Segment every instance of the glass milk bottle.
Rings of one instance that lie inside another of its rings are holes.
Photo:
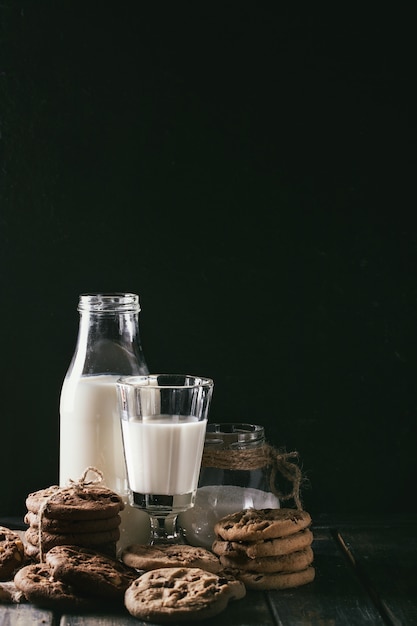
[[[63,383],[60,401],[60,453],[59,480],[61,486],[67,486],[69,479],[78,480],[88,466],[94,466],[103,473],[103,484],[121,495],[125,503],[125,510],[121,513],[121,517],[119,549],[131,543],[146,542],[150,532],[148,517],[128,504],[128,490],[117,398],[116,380],[123,375],[142,375],[148,372],[140,341],[138,317],[140,308],[138,295],[129,293],[87,294],[79,296],[78,310],[80,314],[79,331],[75,352]]]
[[[265,437],[264,428],[260,425],[237,423],[212,423],[207,425],[203,458],[194,508],[180,514],[178,520],[186,542],[194,546],[200,546],[210,549],[215,539],[214,526],[217,521],[224,516],[248,508],[280,508],[279,496],[271,491],[271,480],[270,467],[266,466],[264,461]]]

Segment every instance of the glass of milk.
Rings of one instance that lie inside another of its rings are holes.
[[[121,377],[117,382],[117,389],[124,450],[131,504],[147,512],[151,523],[151,543],[174,543],[182,541],[176,522],[178,514],[194,506],[204,444],[207,420],[214,384],[212,379],[188,375],[154,374],[150,375]]]

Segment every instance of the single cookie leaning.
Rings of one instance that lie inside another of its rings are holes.
[[[293,534],[283,537],[261,541],[245,542],[241,542],[218,540],[214,542],[212,548],[213,552],[219,556],[235,557],[246,556],[252,559],[285,555],[305,548],[311,545],[313,541],[313,533],[307,528]]]
[[[108,488],[91,485],[61,488],[54,486],[29,494],[26,500],[26,504],[28,511],[39,515],[40,512],[53,519],[77,520],[93,520],[104,519],[117,515],[124,508],[124,504],[119,495]]]
[[[58,608],[62,610],[67,610],[84,609],[97,607],[97,599],[94,604],[92,599],[81,596],[77,593],[68,585],[60,581],[54,580],[52,577],[50,568],[45,563],[28,565],[20,569],[16,574],[14,578],[14,582],[17,589],[22,592],[26,600],[39,606],[46,608]]]
[[[85,594],[111,599],[123,598],[126,589],[137,576],[137,572],[120,561],[88,549],[76,546],[55,546],[44,555],[46,562],[50,568],[54,579],[59,580],[78,589],[82,590]]]
[[[24,546],[18,534],[6,527],[0,526],[0,580],[5,581],[10,579],[16,569],[24,564]]]
[[[231,577],[222,576],[197,568],[161,568],[147,572],[138,578],[130,585],[125,594],[125,605],[128,611],[136,618],[151,622],[164,623],[180,620],[187,621],[195,621],[214,616],[223,611],[227,606],[229,601],[243,598],[246,592],[245,587],[242,583]]]
[[[218,557],[208,550],[200,547],[195,547],[187,545],[148,545],[134,544],[125,549],[122,555],[122,559],[125,564],[131,567],[141,570],[151,570],[160,568],[177,567],[196,567],[211,572],[215,573],[219,572],[222,568]]]
[[[236,541],[261,541],[290,535],[298,532],[311,524],[311,517],[308,512],[300,510],[285,508],[278,509],[247,509],[225,516],[215,524],[214,529],[217,536],[223,540]]]

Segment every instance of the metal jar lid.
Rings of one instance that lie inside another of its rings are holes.
[[[256,424],[238,423],[209,423],[207,426],[205,440],[205,446],[211,449],[235,449],[251,447],[255,447],[263,444],[265,440],[264,427]]]

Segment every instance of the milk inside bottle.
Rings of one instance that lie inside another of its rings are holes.
[[[125,503],[125,508],[121,513],[122,521],[120,526],[121,536],[118,546],[120,550],[130,543],[145,543],[149,536],[149,521],[146,514],[130,505],[123,449],[116,385],[116,380],[123,375],[142,375],[148,373],[140,341],[138,318],[140,308],[137,294],[82,294],[79,300],[80,324],[76,349],[62,387],[60,402],[60,442],[59,481],[61,486],[66,486],[70,479],[75,480],[79,479],[87,467],[95,467],[103,473],[103,484],[118,493]]]

